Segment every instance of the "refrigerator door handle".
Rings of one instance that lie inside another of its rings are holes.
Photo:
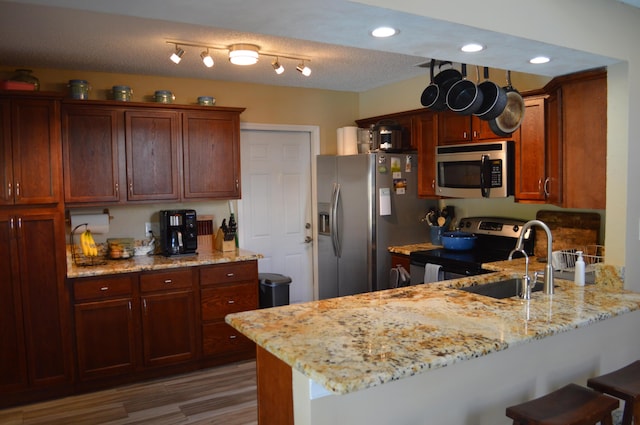
[[[338,220],[338,203],[340,195],[340,184],[335,183],[332,195],[331,206],[331,224],[330,228],[333,247],[334,253],[335,256],[340,257],[341,255],[341,250],[339,237]]]

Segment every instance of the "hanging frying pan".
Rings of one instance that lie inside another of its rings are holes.
[[[437,94],[434,95],[436,89],[427,87],[425,90],[429,92],[426,99],[424,92],[421,101],[425,107],[425,103],[430,103],[429,108],[436,111],[444,111],[447,107],[446,100],[446,96],[449,89],[454,83],[462,79],[462,74],[457,70],[453,68],[449,68],[442,70],[442,65],[447,64],[452,65],[450,61],[440,62],[438,67],[439,73],[433,77],[433,82],[437,88]],[[432,60],[431,70],[433,73],[434,67],[434,60]]]
[[[430,66],[430,83],[424,90],[421,96],[421,104],[425,107],[430,108],[434,110],[443,110],[447,107],[445,101],[439,102],[439,94],[440,90],[438,85],[434,81],[434,69],[436,60],[432,58]]]
[[[483,101],[479,109],[473,114],[483,120],[489,121],[499,116],[505,109],[507,102],[507,94],[505,90],[497,84],[489,80],[489,71],[488,67],[484,67],[484,81],[478,85],[478,89],[483,93]]]
[[[451,110],[461,115],[470,115],[477,111],[483,101],[483,95],[479,90],[476,84],[466,78],[466,64],[462,64],[462,69],[463,79],[454,83],[447,93],[447,104]]]
[[[507,96],[507,103],[502,113],[495,118],[489,121],[490,129],[497,135],[503,137],[510,137],[513,132],[517,130],[520,126],[524,117],[525,107],[524,100],[518,91],[512,87],[511,80],[510,71],[507,71],[507,86],[504,88]]]

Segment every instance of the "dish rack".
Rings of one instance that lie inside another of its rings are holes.
[[[578,257],[577,251],[582,251],[582,256],[585,263],[585,272],[591,272],[595,271],[595,264],[604,262],[604,246],[600,245],[586,245],[586,246],[578,248],[560,250],[553,253],[553,264],[555,270],[572,272],[575,271],[575,263]]]

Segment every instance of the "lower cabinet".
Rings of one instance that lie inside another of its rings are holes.
[[[205,357],[224,355],[229,355],[241,358],[255,354],[255,344],[223,321],[224,317],[231,313],[257,309],[259,304],[258,297],[258,282],[257,261],[217,265],[202,267],[200,271],[202,330],[202,350]]]
[[[244,359],[255,356],[255,345],[224,322],[225,314],[258,308],[258,283],[257,260],[214,265],[71,279],[69,283],[73,302],[76,362],[78,389],[101,387],[125,381],[135,381],[138,377],[159,376],[179,370],[187,370]]]

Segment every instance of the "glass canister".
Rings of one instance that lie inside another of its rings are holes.
[[[16,69],[14,74],[8,79],[11,81],[15,81],[29,83],[34,85],[34,90],[39,92],[40,87],[40,83],[38,78],[32,75],[33,70],[25,69]]]
[[[159,103],[172,103],[175,99],[175,97],[170,90],[158,90],[156,91],[155,92],[155,101]]]
[[[69,80],[68,86],[70,89],[70,95],[72,99],[77,99],[84,100],[88,99],[89,91],[90,91],[90,87],[89,83],[85,80]]]
[[[117,101],[124,101],[126,102],[131,101],[132,93],[133,95],[133,90],[128,86],[122,85],[112,86],[113,99]]]
[[[210,96],[202,96],[198,97],[198,104],[202,106],[213,106],[215,103],[215,98]]]

